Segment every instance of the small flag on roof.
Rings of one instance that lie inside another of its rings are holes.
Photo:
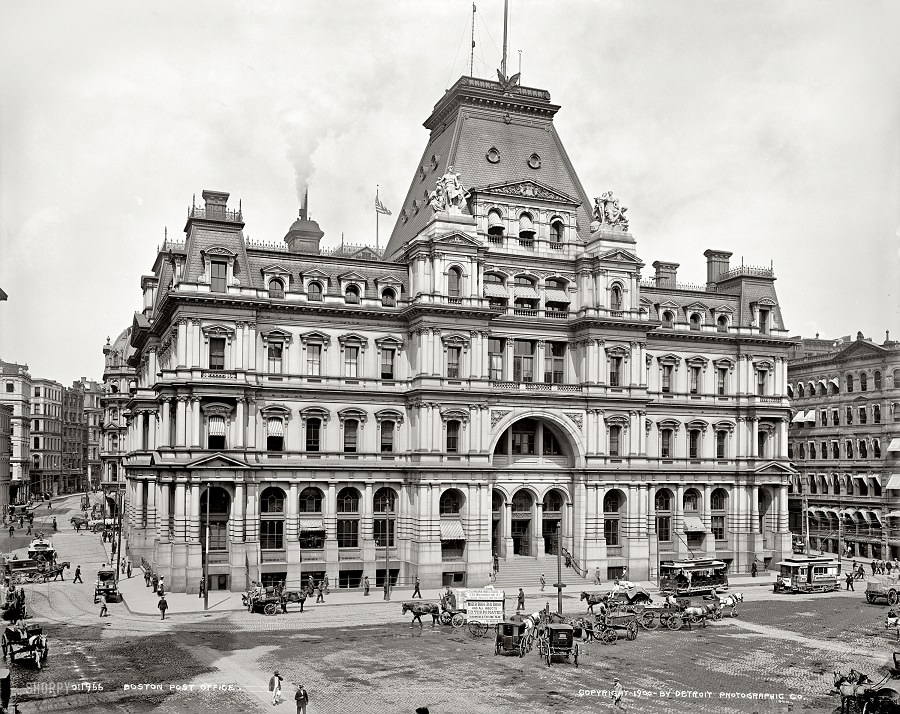
[[[381,202],[377,194],[376,193],[375,206],[376,212],[382,214],[391,215],[391,211]]]

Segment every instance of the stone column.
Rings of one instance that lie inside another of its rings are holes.
[[[233,443],[233,447],[238,448],[243,448],[245,441],[245,430],[246,426],[245,405],[246,400],[241,397],[237,398],[235,425],[235,439]]]
[[[146,527],[146,522],[144,514],[144,486],[147,482],[143,480],[137,480],[133,482],[134,491],[133,496],[133,509],[134,513],[133,518],[136,527],[141,528]]]
[[[782,533],[789,532],[788,493],[787,486],[783,485],[777,488],[778,504],[778,525],[777,530]]]
[[[149,534],[148,542],[156,535],[157,523],[157,486],[155,482],[149,481],[147,485],[146,520],[146,525],[149,529],[153,529],[154,533]]]
[[[299,540],[299,487],[297,483],[293,482],[289,484],[287,497],[288,499],[286,510],[285,535],[285,542],[289,548]]]
[[[165,398],[160,402],[161,426],[161,431],[159,441],[159,445],[162,447],[172,447],[170,436],[171,432],[170,421],[170,408],[171,398]]]
[[[512,519],[511,516],[511,509],[512,505],[510,501],[503,503],[501,533],[501,542],[503,550],[501,554],[505,559],[513,556],[513,542],[511,526]]]
[[[200,490],[201,488],[199,483],[192,483],[190,486],[190,503],[189,526],[188,538],[190,543],[199,543],[201,522],[200,505]]]
[[[748,452],[751,457],[758,458],[762,458],[763,455],[758,452],[758,427],[759,421],[757,417],[750,417],[749,420],[750,433],[749,437]]]
[[[177,366],[183,367],[187,365],[187,322],[183,317],[177,321],[176,354]]]
[[[170,496],[171,488],[169,483],[158,483],[156,487],[157,489],[157,494],[156,498],[158,515],[157,522],[157,535],[161,543],[170,543]]]
[[[248,450],[256,450],[257,438],[258,407],[255,399],[249,398],[249,414],[246,434],[247,438],[246,445]],[[325,429],[324,419],[321,429]]]
[[[187,397],[179,396],[176,403],[176,447],[185,447],[187,442],[187,424],[186,407]]]
[[[533,509],[531,552],[532,556],[540,557],[544,555],[543,524],[543,503],[536,500]],[[555,582],[555,578],[551,576],[551,580]]]
[[[711,492],[712,488],[710,484],[704,484],[703,489],[703,499],[702,514],[703,524],[707,531],[711,531]],[[711,550],[709,547],[707,550]]]
[[[186,525],[185,498],[185,483],[181,482],[175,484],[174,539],[176,543],[184,543],[186,539]]]

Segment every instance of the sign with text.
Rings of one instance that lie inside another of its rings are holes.
[[[465,597],[464,607],[467,611],[467,620],[471,622],[478,622],[490,625],[498,624],[504,620],[504,607],[505,595],[504,591],[491,588],[464,591]]]

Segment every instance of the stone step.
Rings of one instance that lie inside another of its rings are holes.
[[[557,574],[557,561],[554,555],[536,558],[524,557],[515,557],[499,561],[500,569],[495,581],[495,586],[507,589],[514,587],[534,587],[539,584],[540,576],[543,572],[548,589],[556,582]],[[581,577],[570,568],[564,567],[562,573],[562,581],[572,590],[577,587],[585,590],[590,581]]]

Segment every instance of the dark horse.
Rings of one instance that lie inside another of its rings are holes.
[[[58,562],[45,571],[45,579],[51,579],[55,581],[58,578],[65,582],[64,574],[63,576],[64,570],[70,569],[70,561],[64,561],[62,562]]]
[[[588,605],[587,608],[587,612],[593,613],[593,607],[598,604],[604,603],[608,600],[608,595],[604,593],[595,593],[581,592],[581,596],[580,598],[582,601],[587,600]]]
[[[421,619],[423,615],[431,615],[433,619],[433,627],[437,624],[440,613],[440,609],[438,605],[434,603],[422,602],[405,602],[402,606],[402,613],[413,612],[413,617],[411,627],[417,620],[421,626],[423,624]]]
[[[14,622],[27,618],[27,613],[25,603],[20,599],[14,599],[3,605],[1,616],[3,621]]]

